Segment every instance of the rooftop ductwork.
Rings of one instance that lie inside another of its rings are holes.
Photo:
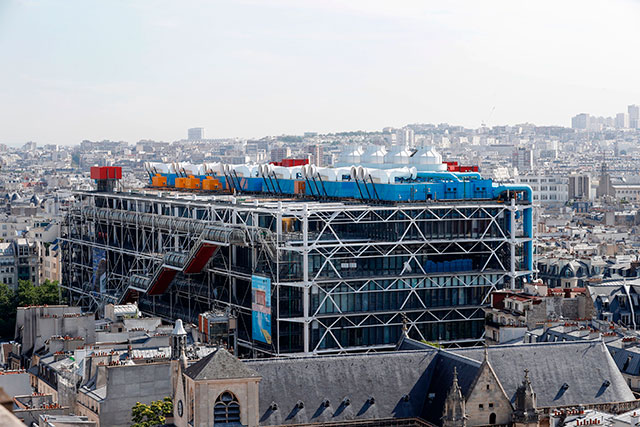
[[[218,162],[213,162],[215,163],[204,163],[203,166],[205,174],[210,175],[217,175],[219,176],[224,174],[223,168],[223,164]]]
[[[340,154],[339,159],[339,163],[344,164],[360,164],[362,160],[362,156],[364,153],[363,147],[357,145],[348,147]]]
[[[383,146],[378,146],[374,145],[367,147],[365,152],[361,157],[361,163],[371,166],[378,165],[382,166],[385,162],[385,158],[388,154],[386,148]]]
[[[196,234],[201,233],[205,241],[222,245],[237,244],[246,245],[245,233],[242,229],[216,224],[208,223],[204,221],[187,218],[171,217],[153,214],[118,210],[114,210],[106,208],[95,208],[84,207],[83,214],[89,217],[107,221],[119,222],[139,226],[152,227],[169,230],[177,230],[183,232]]]
[[[432,147],[423,147],[418,149],[416,153],[411,156],[410,160],[410,164],[418,169],[418,171],[447,171],[447,165],[442,163],[442,156]]]
[[[388,165],[409,165],[411,157],[414,154],[415,150],[413,150],[408,147],[400,145],[395,145],[397,146],[392,146],[385,156],[384,163]]]

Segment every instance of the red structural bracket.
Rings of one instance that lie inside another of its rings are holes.
[[[149,289],[147,293],[150,295],[160,295],[164,293],[167,289],[176,275],[177,271],[173,269],[167,268],[163,268],[161,272],[155,277],[155,282],[151,283]]]
[[[188,263],[184,269],[184,273],[191,274],[197,273],[201,272],[215,252],[219,249],[219,245],[206,244],[202,244],[193,257]]]

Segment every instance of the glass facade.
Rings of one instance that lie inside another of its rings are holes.
[[[359,350],[364,347],[390,348],[399,340],[404,325],[413,338],[449,344],[482,342],[484,307],[491,290],[516,285],[527,273],[526,247],[528,234],[514,205],[495,201],[368,205],[360,202],[255,201],[229,203],[90,193],[70,213],[64,229],[63,276],[77,302],[93,303],[86,295],[119,303],[132,294],[144,311],[170,319],[181,317],[190,321],[213,307],[229,307],[238,319],[238,345],[255,355],[255,350],[273,354],[300,352],[306,353]],[[131,275],[152,277],[154,271],[169,258],[182,260],[197,242],[203,225],[216,222],[244,230],[246,242],[219,247],[202,271],[192,274],[180,271],[162,295],[128,292]],[[255,342],[252,338],[252,274],[271,280],[272,344]],[[93,295],[93,248],[104,250],[107,266],[106,295]]]

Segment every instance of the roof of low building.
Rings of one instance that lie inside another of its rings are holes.
[[[18,395],[32,394],[32,389],[30,383],[30,377],[28,373],[24,371],[6,371],[1,373],[0,374],[0,388],[4,389],[5,393],[12,398]]]

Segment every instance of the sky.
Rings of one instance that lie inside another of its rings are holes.
[[[640,99],[640,2],[631,0],[443,1],[411,0],[237,0],[231,1],[107,0],[0,0],[0,143],[19,144],[32,140],[39,143],[76,144],[84,139],[137,141],[143,139],[170,141],[186,138],[187,127],[203,127],[208,138],[236,137],[247,138],[317,131],[322,133],[355,130],[373,130],[412,123],[447,123],[473,127],[529,122],[541,125],[570,125],[570,117],[580,112],[612,117]]]

